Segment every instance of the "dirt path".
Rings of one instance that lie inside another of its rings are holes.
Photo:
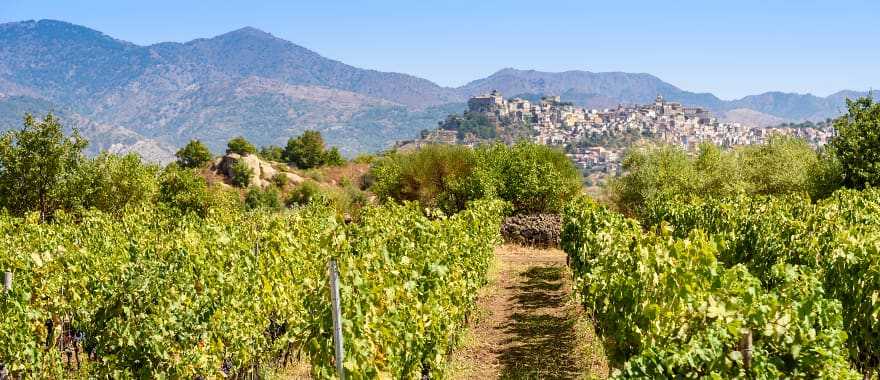
[[[569,276],[564,252],[553,249],[545,250],[506,245],[496,250],[497,265],[492,271],[490,284],[481,292],[478,301],[478,310],[471,324],[462,349],[455,353],[450,376],[456,379],[573,379],[607,377],[608,368],[601,354],[601,345],[594,337],[591,325],[571,298]]]

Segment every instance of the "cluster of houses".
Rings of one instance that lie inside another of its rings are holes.
[[[616,108],[600,110],[582,108],[560,100],[559,96],[544,97],[536,102],[520,98],[505,99],[499,91],[493,91],[488,94],[472,97],[468,102],[468,112],[484,115],[488,121],[499,130],[515,125],[530,127],[535,143],[564,147],[570,158],[588,174],[594,173],[615,174],[619,173],[624,146],[603,146],[594,142],[611,140],[626,135],[634,135],[669,144],[678,145],[687,150],[694,150],[701,142],[710,142],[723,147],[729,147],[763,143],[770,136],[775,133],[801,137],[814,146],[823,146],[834,133],[830,125],[812,128],[780,127],[753,127],[720,121],[703,108],[684,106],[680,103],[667,101],[659,94],[653,103],[642,105],[620,105]],[[432,143],[455,143],[473,145],[480,141],[473,136],[458,136],[455,131],[441,130],[423,132],[422,139],[405,142],[411,146]]]

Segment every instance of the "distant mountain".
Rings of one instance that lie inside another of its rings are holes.
[[[617,103],[645,103],[652,102],[658,94],[670,100],[677,101],[687,104],[713,108],[719,108],[723,101],[709,93],[695,93],[684,91],[649,74],[637,74],[618,72],[595,73],[586,71],[570,71],[554,73],[506,68],[486,78],[473,81],[460,88],[467,94],[483,93],[496,89],[505,94],[520,94],[524,93],[561,95],[563,100],[574,101],[584,106],[592,106],[593,102],[597,104],[607,104],[609,99]]]
[[[460,89],[467,94],[485,93],[495,88],[505,94],[521,94],[527,97],[547,94],[560,95],[563,101],[570,101],[585,107],[596,108],[606,108],[615,106],[620,103],[641,104],[652,102],[658,94],[669,100],[679,102],[689,106],[697,106],[707,108],[730,120],[745,121],[759,117],[765,121],[773,120],[788,121],[819,120],[840,115],[846,110],[845,99],[865,96],[868,92],[842,91],[823,98],[808,94],[804,95],[791,93],[771,92],[730,101],[722,100],[709,93],[694,93],[680,89],[649,74],[638,74],[618,72],[595,73],[586,71],[569,71],[557,73],[505,68],[486,78],[472,81]],[[742,112],[748,109],[755,112]]]
[[[194,137],[205,141],[211,149],[220,154],[229,138],[243,135],[258,145],[282,143],[306,129],[318,129],[346,154],[383,149],[396,140],[415,137],[421,129],[432,128],[449,113],[461,111],[468,97],[498,89],[507,96],[561,95],[564,100],[590,107],[607,108],[622,103],[647,103],[657,95],[692,106],[703,106],[729,118],[796,121],[822,119],[840,114],[846,97],[855,97],[864,93],[845,91],[823,98],[808,95],[769,93],[726,102],[711,94],[687,92],[648,74],[573,72],[559,73],[506,69],[458,88],[448,88],[410,75],[361,69],[322,56],[307,49],[254,28],[244,28],[214,37],[182,43],[161,43],[143,47],[108,36],[98,31],[61,21],[43,20],[0,24],[0,130],[19,127],[24,113],[56,112],[68,127],[77,127],[91,142],[90,152],[109,150],[118,152],[135,151],[154,161],[171,161],[175,149]]]
[[[151,148],[144,154],[154,160],[167,161],[174,149],[192,138],[204,139],[215,152],[223,150],[225,141],[234,136],[244,135],[258,144],[279,144],[306,129],[326,130],[330,143],[339,143],[345,153],[384,148],[391,141],[412,136],[422,129],[434,127],[451,105],[464,102],[459,92],[410,75],[364,70],[322,57],[312,51],[252,28],[245,28],[208,39],[200,39],[185,43],[162,43],[145,47],[118,40],[91,29],[59,21],[43,20],[0,24],[0,108],[16,114],[0,116],[4,123],[0,129],[16,128],[24,111],[43,113],[51,109],[60,112],[67,123],[85,130],[88,125],[112,126],[138,137],[119,142],[116,134],[86,134],[94,146],[107,147],[120,144],[130,148],[138,141],[155,140],[162,149]]]

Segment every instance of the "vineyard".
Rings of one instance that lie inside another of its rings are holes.
[[[585,307],[593,312],[603,335],[613,338],[611,354],[621,364],[621,377],[812,378],[870,378],[880,361],[880,259],[880,192],[873,190],[860,191],[844,190],[817,204],[796,196],[778,197],[742,197],[724,200],[700,201],[672,199],[651,201],[640,224],[584,198],[573,203],[564,212],[563,248],[569,254],[578,292]]]
[[[366,208],[358,224],[343,224],[326,206],[311,206],[282,213],[214,213],[205,218],[194,216],[179,217],[151,208],[114,217],[98,212],[88,212],[76,218],[60,216],[52,223],[40,223],[36,215],[30,218],[0,217],[0,266],[14,273],[12,291],[0,296],[0,337],[0,361],[9,375],[30,378],[65,377],[65,371],[80,365],[93,377],[182,378],[263,376],[269,367],[300,357],[311,364],[313,378],[334,378],[332,327],[326,265],[332,257],[339,263],[346,354],[344,364],[350,378],[411,378],[442,369],[474,305],[476,290],[484,284],[494,246],[498,244],[503,202],[481,201],[453,216],[427,215],[416,205],[386,205]]]

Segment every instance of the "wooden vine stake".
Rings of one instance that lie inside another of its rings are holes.
[[[753,338],[752,333],[750,329],[747,328],[742,330],[743,334],[739,344],[739,349],[742,354],[743,360],[743,365],[746,370],[750,370],[753,351]]]
[[[4,282],[3,280],[4,286],[4,292],[10,292],[12,289],[13,273],[10,271],[6,271],[4,274]]]
[[[332,259],[328,262],[330,282],[331,304],[333,324],[333,332],[335,359],[338,375],[341,380],[345,380],[345,375],[343,363],[344,358],[343,340],[341,322],[341,310],[339,290],[339,282],[338,269],[336,261]]]

